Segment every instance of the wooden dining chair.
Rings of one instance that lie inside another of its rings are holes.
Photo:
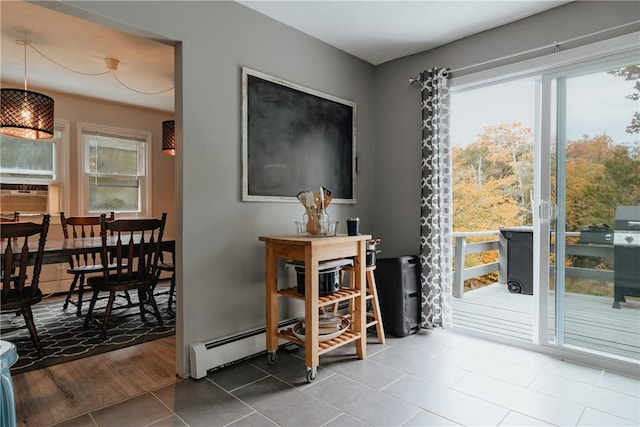
[[[73,280],[67,293],[65,301],[63,305],[65,311],[70,303],[76,306],[76,313],[77,317],[81,317],[81,313],[86,277],[87,274],[96,274],[102,272],[103,264],[103,260],[100,256],[100,254],[95,252],[78,251],[72,253],[69,257],[69,266],[67,273],[73,275]],[[63,234],[65,239],[73,238],[73,239],[94,237],[98,237],[100,233],[101,216],[80,216],[66,217],[64,212],[60,212],[61,223]],[[77,300],[72,299],[76,286],[78,290]],[[116,215],[112,211],[108,220],[114,220]]]
[[[15,211],[11,217],[5,216],[0,216],[0,222],[19,222],[20,220],[20,213],[16,211]]]
[[[0,222],[5,223],[19,222],[20,220],[20,213],[17,211],[15,211],[12,216],[0,216]]]
[[[101,251],[103,259],[110,257],[111,261],[114,265],[113,269],[103,266],[102,275],[89,277],[87,281],[93,292],[87,315],[83,327],[88,327],[93,318],[94,310],[98,296],[102,292],[108,292],[109,296],[102,322],[101,338],[106,339],[108,327],[114,304],[116,292],[137,290],[140,319],[145,323],[146,305],[150,305],[159,325],[163,324],[153,293],[157,278],[157,271],[161,250],[161,243],[166,221],[166,211],[160,218],[142,219],[127,219],[108,221],[105,214],[101,214],[101,231],[102,247]]]
[[[168,291],[160,291],[153,294],[156,296],[166,294],[168,294],[167,311],[169,314],[173,314],[173,304],[175,300],[175,250],[169,251],[161,251],[157,271],[157,277],[156,284],[162,272],[171,272],[170,286]],[[168,261],[165,254],[170,254],[172,260]]]
[[[0,222],[5,223],[10,223],[19,222],[20,220],[20,215],[18,211],[15,211],[11,217],[7,216],[0,216]],[[17,280],[17,276],[12,276],[12,280]],[[20,316],[20,311],[18,310],[16,314],[16,315]],[[0,240],[4,241],[4,238],[0,239]],[[15,241],[18,238],[14,238]]]
[[[42,224],[37,224],[32,222],[8,223],[1,226],[0,233],[2,238],[1,283],[2,288],[0,294],[0,310],[2,314],[9,313],[14,314],[18,309],[24,318],[26,327],[29,331],[30,335],[39,357],[44,355],[42,346],[36,331],[31,306],[42,300],[42,293],[39,287],[39,280],[50,219],[50,215],[43,215]],[[30,274],[30,284],[27,279],[27,268],[33,265]],[[28,237],[39,235],[37,243]],[[1,332],[5,333],[15,329],[7,329],[3,327]],[[37,249],[34,254],[33,249],[37,244]]]

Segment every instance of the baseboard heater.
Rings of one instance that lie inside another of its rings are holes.
[[[198,379],[205,377],[209,370],[221,367],[266,351],[266,328],[262,327],[242,333],[218,339],[208,342],[196,342],[190,346],[190,377]],[[278,323],[278,329],[295,324],[298,320],[296,319],[290,319]],[[285,340],[280,340],[279,346],[288,342]]]

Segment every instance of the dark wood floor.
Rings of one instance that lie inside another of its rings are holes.
[[[48,426],[77,416],[145,393],[179,381],[175,373],[175,336],[173,336],[66,363],[13,376],[17,421],[18,426]]]

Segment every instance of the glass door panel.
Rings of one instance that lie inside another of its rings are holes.
[[[453,190],[453,230],[455,234],[454,288],[453,303],[453,325],[485,334],[498,335],[504,338],[529,341],[533,341],[534,295],[530,270],[531,246],[528,242],[531,233],[504,231],[511,236],[511,263],[506,260],[505,244],[499,243],[503,235],[499,230],[508,230],[533,225],[532,189],[533,185],[533,156],[538,84],[535,78],[523,78],[451,93],[450,135],[452,146]],[[518,284],[518,288],[512,287],[509,283]]]
[[[556,206],[556,214],[551,223],[549,299],[547,312],[549,342],[636,361],[640,359],[640,279],[627,271],[640,263],[640,246],[614,243],[616,232],[622,231],[621,221],[616,222],[616,215],[634,216],[640,209],[640,115],[638,108],[640,66],[634,65],[600,70],[585,74],[557,77],[550,86],[556,108],[555,137],[551,138],[551,203]],[[614,298],[614,291],[623,281],[625,285],[624,298]]]

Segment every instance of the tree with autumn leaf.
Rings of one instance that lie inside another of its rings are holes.
[[[610,225],[613,229],[615,217],[615,210],[617,206],[640,205],[640,153],[637,148],[617,144],[607,135],[600,135],[592,138],[585,136],[581,140],[568,141],[567,146],[566,175],[566,221],[567,231],[579,231],[593,224],[604,223]]]
[[[518,123],[509,125],[487,126],[477,140],[465,147],[455,147],[452,152],[453,174],[453,227],[455,231],[493,231],[502,226],[514,226],[532,223],[531,203],[533,179],[532,157],[533,153],[533,139],[531,130]],[[498,257],[497,251],[468,255],[464,262],[467,267],[496,261]],[[478,281],[488,283],[497,280],[496,274],[492,274],[487,277],[464,284],[468,288],[476,287]],[[493,240],[493,237],[469,237],[468,242],[487,240]]]
[[[452,152],[453,166],[453,230],[458,231],[492,231],[498,228],[532,224],[531,204],[533,185],[533,138],[531,129],[523,127],[519,122],[509,125],[487,126],[477,140],[465,147],[455,147]],[[616,207],[624,205],[640,205],[640,151],[637,146],[615,144],[609,135],[603,134],[592,138],[585,134],[582,139],[568,141],[566,149],[565,173],[566,179],[566,231],[580,231],[592,224],[607,224],[613,227]],[[582,257],[569,257],[565,260],[568,265],[592,268],[599,266],[610,270],[611,260]],[[495,252],[468,255],[464,265],[468,267],[498,260]],[[491,282],[494,277],[484,278]]]
[[[531,203],[533,183],[533,138],[531,129],[524,127],[520,122],[509,125],[487,126],[477,140],[465,147],[455,147],[452,152],[454,176],[453,197],[453,226],[455,231],[482,231],[495,230],[502,226],[514,226],[532,223]]]
[[[566,175],[566,231],[578,231],[586,229],[592,224],[606,224],[614,228],[616,206],[627,206],[640,205],[640,154],[636,148],[617,144],[607,135],[600,135],[592,138],[585,136],[581,140],[568,141],[567,146]],[[586,268],[601,268],[609,270],[613,269],[613,260],[609,258],[601,258],[570,256],[566,261],[569,265]]]

